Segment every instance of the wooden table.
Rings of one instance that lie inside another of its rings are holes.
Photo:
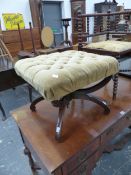
[[[63,175],[84,175],[83,174],[91,175],[92,170],[105,149],[107,144],[108,143],[125,128],[131,126],[131,83],[130,79],[120,77],[119,84],[118,95],[117,100],[112,102],[112,82],[94,94],[109,100],[111,104],[110,105],[111,111],[109,115],[104,115],[101,107],[93,103],[86,101],[80,100],[72,101],[69,108],[66,111],[64,119],[63,132],[63,140],[59,143],[54,139],[55,131],[55,126],[58,113],[58,109],[52,106],[49,102],[45,101],[41,102],[37,105],[37,112],[30,112],[29,106],[25,106],[16,110],[12,112],[12,114],[16,121],[18,125],[22,135],[25,145],[27,149],[26,150],[30,158],[32,168],[35,168],[34,163],[31,157],[31,153],[32,154],[40,168],[47,172],[46,174]]]

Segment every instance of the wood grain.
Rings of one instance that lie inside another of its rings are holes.
[[[111,110],[110,114],[106,115],[103,114],[103,110],[95,104],[87,101],[79,100],[72,101],[69,108],[65,111],[63,130],[63,140],[59,143],[55,140],[54,136],[55,132],[55,126],[58,114],[58,109],[52,106],[49,102],[45,101],[41,102],[37,105],[37,112],[31,112],[28,105],[16,110],[12,114],[16,121],[22,133],[26,145],[40,164],[41,168],[46,168],[49,173],[54,173],[56,169],[62,168],[64,175],[69,174],[71,170],[74,175],[83,170],[78,168],[78,164],[75,162],[79,160],[74,158],[79,158],[84,150],[89,151],[91,146],[93,151],[92,156],[88,153],[87,157],[80,157],[82,159],[79,163],[79,167],[86,165],[90,161],[90,167],[94,168],[96,162],[100,156],[104,145],[110,141],[113,137],[120,133],[123,128],[131,125],[131,120],[124,118],[120,112],[123,111],[131,110],[131,83],[130,79],[126,79],[121,77],[119,80],[118,95],[117,100],[112,102],[112,89],[113,85],[111,81],[107,86],[102,89],[94,93],[95,94],[109,101]],[[73,165],[73,158],[74,160],[74,167],[69,169],[68,167],[70,161]],[[90,174],[90,168],[87,168],[86,171]],[[113,132],[109,133],[112,128],[114,128]],[[97,142],[98,147],[94,147]],[[119,126],[117,130],[118,124]],[[94,143],[94,145],[90,145]]]

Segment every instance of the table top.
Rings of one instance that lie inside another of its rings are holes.
[[[127,79],[120,76],[119,80],[119,84],[117,100],[112,102],[112,89],[113,85],[112,81],[106,86],[100,90],[94,93],[94,94],[99,96],[110,101],[110,105],[111,111],[108,115],[103,114],[103,109],[99,106],[89,101],[77,100],[71,102],[70,107],[66,111],[64,118],[63,129],[63,140],[59,143],[54,139],[55,131],[55,126],[58,114],[58,108],[53,107],[49,102],[45,101],[40,102],[37,106],[37,112],[31,112],[28,105],[18,109],[12,112],[12,114],[16,121],[24,137],[32,148],[35,153],[36,153],[40,160],[48,170],[51,173],[62,164],[87,145],[90,144],[97,138],[112,125],[119,120],[122,116],[120,112],[122,111],[126,111],[131,108],[131,83],[130,79]]]

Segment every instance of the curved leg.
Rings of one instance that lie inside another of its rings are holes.
[[[67,105],[62,105],[64,106],[59,107],[59,113],[57,122],[56,127],[56,133],[55,137],[57,141],[59,141],[61,137],[62,131],[62,127],[63,121],[62,121],[64,114],[66,106]]]
[[[74,98],[77,99],[82,99],[89,100],[99,105],[104,109],[104,113],[107,114],[111,111],[110,110],[108,106],[106,101],[99,98],[95,96],[86,94],[84,95],[85,94],[80,95],[82,94],[75,94]]]
[[[118,74],[115,74],[113,79],[114,83],[113,88],[113,100],[116,100],[117,91],[118,85]]]
[[[6,115],[3,107],[2,106],[1,102],[0,104],[0,108],[2,112],[3,116],[2,115],[2,120],[5,120],[6,119]]]
[[[31,87],[28,83],[27,88],[28,86],[29,98],[30,102],[32,102],[32,85]]]
[[[45,99],[42,97],[40,97],[36,99],[31,103],[30,107],[31,111],[34,111],[32,112],[36,111],[36,109],[35,105],[39,102]]]

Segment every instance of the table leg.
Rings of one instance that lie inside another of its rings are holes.
[[[1,102],[0,104],[0,110],[2,111],[3,117],[2,115],[2,120],[5,120],[6,119],[6,115],[3,107],[2,106]]]

